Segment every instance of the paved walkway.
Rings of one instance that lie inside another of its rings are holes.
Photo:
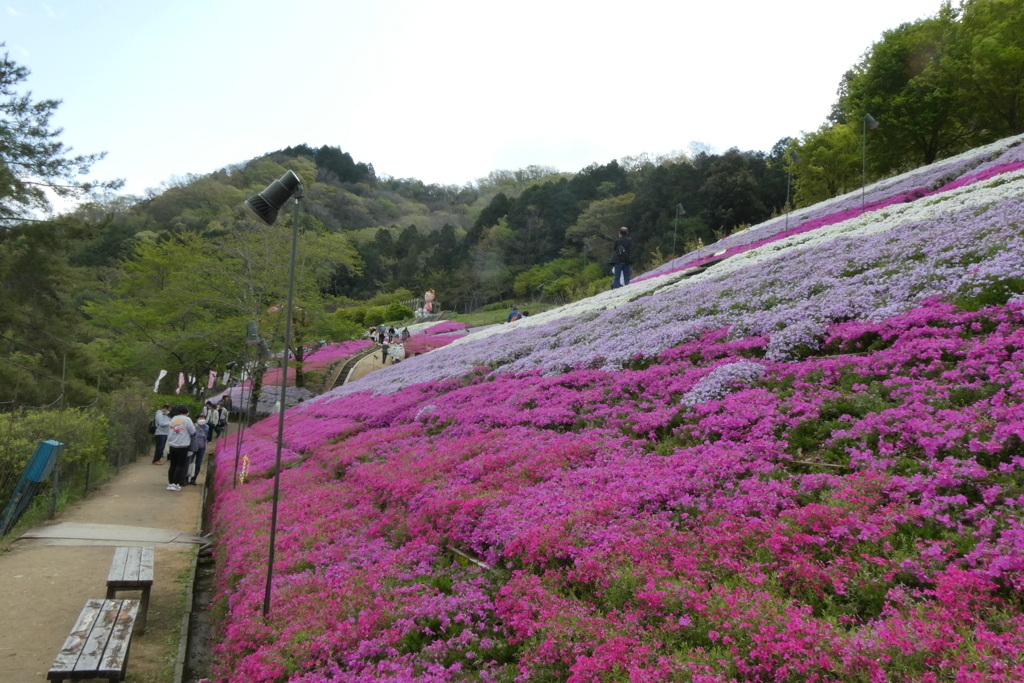
[[[199,486],[186,486],[179,492],[166,491],[167,466],[152,466],[148,453],[80,502],[65,510],[53,523],[31,529],[0,556],[0,604],[4,617],[0,631],[0,680],[15,682],[42,681],[87,599],[103,597],[114,546],[153,546],[155,550],[155,575],[146,634],[133,638],[127,681],[139,683],[170,683],[184,607],[183,584],[189,571],[197,537],[203,476],[199,476]]]
[[[349,382],[357,380],[377,370],[381,369],[386,366],[382,362],[382,352],[378,348],[376,351],[360,360],[353,369],[350,377]],[[392,365],[392,361],[388,357],[387,364],[388,366]]]

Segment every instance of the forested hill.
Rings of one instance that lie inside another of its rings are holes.
[[[305,227],[342,235],[355,247],[359,259],[336,270],[326,293],[361,300],[382,291],[438,289],[449,305],[472,308],[496,299],[532,294],[542,283],[548,296],[579,297],[600,286],[614,233],[621,224],[632,227],[641,269],[701,240],[706,243],[739,225],[759,222],[781,210],[786,198],[786,171],[782,159],[790,140],[785,139],[770,152],[734,150],[655,159],[643,156],[589,166],[576,173],[559,173],[553,168],[534,166],[514,171],[499,171],[466,186],[426,184],[418,180],[377,176],[371,163],[357,163],[338,147],[297,145],[206,175],[179,178],[145,198],[87,205],[77,215],[99,227],[95,240],[77,259],[82,266],[113,266],[130,255],[139,241],[160,240],[188,233],[215,239],[237,220],[243,200],[289,169],[296,171],[306,186],[302,222]],[[584,251],[591,272],[583,273]],[[684,208],[676,222],[677,205]]]
[[[289,212],[272,229],[258,225],[243,210],[243,201],[291,168],[307,187],[300,220],[299,302],[304,312],[303,334],[340,339],[355,332],[338,328],[333,310],[373,298],[376,307],[432,289],[445,309],[471,310],[491,302],[542,296],[548,301],[575,301],[607,288],[610,241],[620,225],[632,229],[636,275],[740,227],[858,189],[865,160],[869,183],[1024,131],[1024,3],[1014,0],[966,0],[957,9],[943,3],[932,16],[886,31],[838,81],[837,98],[820,129],[781,139],[769,150],[715,150],[695,143],[688,153],[601,160],[574,173],[541,166],[499,171],[465,186],[437,185],[380,174],[369,160],[356,161],[340,147],[299,144],[206,174],[177,178],[142,197],[97,195],[119,184],[82,182],[78,176],[101,156],[66,157],[47,121],[59,101],[36,102],[15,92],[29,74],[6,55],[0,61],[0,79],[10,84],[12,121],[0,119],[0,134],[17,143],[0,146],[0,361],[0,402],[49,403],[62,393],[83,404],[93,400],[96,387],[117,386],[129,378],[152,378],[160,368],[198,377],[242,355],[240,331],[248,320],[261,320],[263,337],[280,351],[282,320],[271,315],[285,299]],[[85,201],[74,213],[42,221],[35,212],[49,208],[46,191]]]

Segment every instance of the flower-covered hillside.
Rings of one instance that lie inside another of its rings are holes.
[[[329,344],[314,350],[302,363],[304,371],[313,375],[314,381],[318,383],[323,379],[322,375],[334,364],[345,360],[371,347],[372,343],[368,340],[355,340]],[[281,380],[280,361],[276,361],[278,366],[267,369],[263,376],[261,389],[257,400],[256,411],[257,415],[267,415],[271,413],[280,398],[281,391],[280,384]],[[290,408],[317,395],[309,388],[295,386],[296,378],[294,370],[290,370],[287,379],[288,384],[285,394],[285,407]],[[247,380],[226,392],[231,398],[232,410],[242,412],[252,399],[253,388],[251,380]]]
[[[273,426],[261,422],[246,434],[247,480],[234,489],[228,463],[218,467],[217,603],[223,615],[218,676],[225,681],[850,681],[1024,681],[1024,447],[1024,176],[1020,169],[1009,170],[926,197],[835,221],[749,249],[691,278],[669,273],[592,302],[593,309],[464,340],[390,368],[287,411],[272,614],[261,618],[274,452]]]

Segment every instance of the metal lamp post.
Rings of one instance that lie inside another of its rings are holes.
[[[786,212],[786,218],[785,229],[788,230],[788,225],[790,209],[790,193],[792,169],[794,165],[801,163],[802,159],[796,150],[790,150],[790,155],[792,163],[787,165],[787,193],[785,206]]]
[[[245,430],[249,422],[251,401],[253,392],[252,388],[246,396],[244,384],[246,374],[253,375],[248,369],[249,347],[255,347],[255,360],[262,361],[271,357],[270,349],[265,341],[259,337],[256,321],[250,321],[247,325],[246,348],[244,353],[240,389],[239,423],[236,439],[236,449],[234,466],[233,489],[237,486],[239,478],[238,474],[241,451]]]
[[[686,215],[685,209],[683,207],[681,203],[678,203],[675,208],[675,214],[673,238],[673,244],[672,255],[673,257],[677,256],[676,249],[676,240],[678,224],[678,220],[680,215]]]
[[[879,126],[879,122],[872,117],[869,113],[865,113],[862,122],[862,211],[865,207],[866,164],[866,134],[867,130],[874,130]]]
[[[278,180],[274,181],[262,192],[246,200],[245,205],[260,220],[267,225],[273,225],[277,218],[279,212],[291,198],[295,198],[290,253],[288,290],[285,314],[284,350],[281,362],[281,387],[275,462],[273,497],[267,574],[263,610],[264,617],[269,616],[273,568],[275,553],[276,529],[278,510],[281,456],[283,438],[285,403],[288,363],[290,355],[291,334],[297,243],[299,204],[303,194],[302,184],[294,172],[288,171]]]

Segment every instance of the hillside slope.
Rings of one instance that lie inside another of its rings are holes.
[[[509,325],[499,326],[362,379],[288,411],[272,615],[261,619],[276,423],[259,423],[245,436],[244,484],[232,489],[233,466],[226,457],[218,469],[218,603],[224,615],[218,676],[231,681],[801,681],[1015,681],[1024,679],[1024,523],[1024,300],[1024,138],[1014,138],[870,188],[866,208],[853,196],[806,209],[783,230],[778,219],[714,249],[727,258],[698,273],[704,254],[685,256],[648,280]]]

